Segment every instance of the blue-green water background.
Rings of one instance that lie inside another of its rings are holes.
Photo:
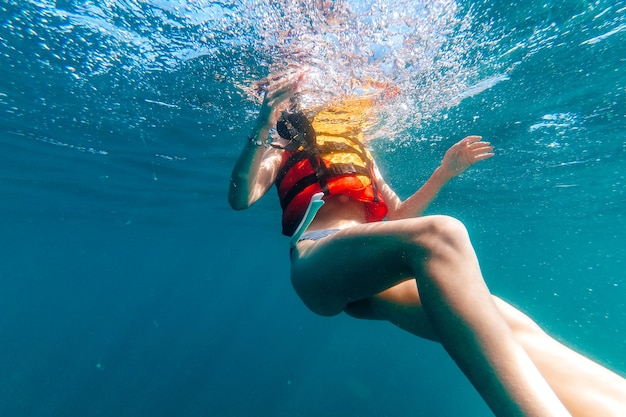
[[[80,32],[67,33],[43,49],[40,36],[64,31],[59,22],[43,13],[50,2],[1,2],[0,7],[0,254],[0,416],[301,416],[485,416],[490,412],[438,345],[406,335],[387,324],[315,316],[303,307],[288,284],[287,239],[279,235],[279,209],[273,192],[247,212],[232,212],[226,202],[228,176],[253,119],[255,107],[232,86],[238,67],[225,56],[220,72],[233,77],[207,77],[207,62],[197,60],[139,73],[121,63],[85,80],[79,72],[87,49],[99,47],[97,39],[79,41]],[[385,176],[402,196],[408,196],[430,174],[450,144],[468,133],[479,133],[496,145],[496,156],[450,183],[428,212],[455,215],[467,224],[492,291],[523,308],[555,336],[623,374],[626,370],[626,245],[626,41],[625,2],[560,1],[543,3],[475,4],[472,12],[502,39],[495,45],[485,45],[485,54],[500,54],[509,79],[466,99],[412,130],[401,147],[378,141],[373,147]],[[57,2],[56,10],[73,10],[74,2]],[[121,14],[129,12],[131,2],[119,1]]]

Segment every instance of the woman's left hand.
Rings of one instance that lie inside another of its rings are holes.
[[[449,178],[459,175],[464,172],[472,165],[478,162],[489,158],[493,156],[493,146],[488,142],[481,141],[482,137],[478,136],[468,136],[450,147],[444,156],[441,167]]]

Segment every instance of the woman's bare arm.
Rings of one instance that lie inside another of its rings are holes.
[[[272,148],[266,148],[261,144],[256,143],[262,141],[258,138],[266,138],[269,130],[269,124],[259,121],[255,129],[249,138],[233,169],[230,180],[228,200],[232,208],[236,210],[241,210],[249,207],[266,193],[273,183],[275,177],[280,164],[281,154],[282,151]]]
[[[282,150],[268,147],[266,141],[270,128],[275,125],[282,103],[289,99],[294,93],[301,78],[288,79],[265,95],[255,127],[245,144],[244,148],[235,165],[231,175],[228,200],[233,209],[240,210],[247,208],[264,195],[273,183],[280,165]]]
[[[434,172],[424,185],[403,202],[380,175],[378,183],[384,198],[389,208],[388,218],[392,220],[420,216],[434,199],[442,188],[449,180],[465,171],[475,163],[493,156],[493,148],[489,142],[483,142],[479,136],[468,136],[455,144],[447,150],[441,165]]]

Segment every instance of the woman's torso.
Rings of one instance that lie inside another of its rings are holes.
[[[315,217],[307,229],[307,231],[334,229],[341,229],[360,224],[366,223],[365,204],[350,197],[345,195],[332,195],[324,198],[325,204],[320,208]]]

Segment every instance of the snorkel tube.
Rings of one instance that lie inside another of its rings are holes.
[[[302,220],[299,224],[291,238],[290,245],[293,249],[297,243],[299,239],[306,230],[313,220],[316,214],[323,205],[324,201],[322,199],[325,194],[320,192],[313,195]]]

